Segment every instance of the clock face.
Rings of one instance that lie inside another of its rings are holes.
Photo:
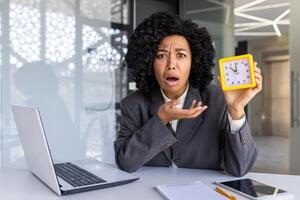
[[[234,60],[224,62],[223,65],[224,73],[224,77],[225,83],[227,87],[242,85],[249,84],[251,83],[250,72],[249,60],[246,58],[242,59]]]
[[[253,56],[250,54],[246,54],[244,55],[234,56],[232,57],[222,58],[219,60],[220,74],[220,82],[223,90],[234,90],[239,89],[252,88],[256,86],[255,76],[254,75],[254,71]]]

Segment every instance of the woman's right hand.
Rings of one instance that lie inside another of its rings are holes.
[[[203,111],[207,109],[207,107],[206,105],[202,105],[201,101],[197,103],[196,100],[193,100],[191,107],[189,109],[185,109],[177,108],[176,105],[180,104],[180,100],[178,99],[167,102],[161,105],[157,113],[157,114],[163,123],[166,124],[170,121],[175,120],[189,118],[194,118],[200,115]]]

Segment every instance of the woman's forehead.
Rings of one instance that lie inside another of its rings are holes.
[[[178,48],[189,49],[189,45],[188,42],[185,37],[178,35],[171,35],[166,37],[162,40],[161,41],[159,45],[159,48],[165,49],[166,48],[171,48],[169,47]]]

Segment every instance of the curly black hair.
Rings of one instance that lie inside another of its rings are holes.
[[[214,66],[214,61],[215,52],[210,35],[205,28],[201,28],[195,23],[190,20],[182,20],[177,16],[173,16],[165,12],[159,12],[152,15],[137,26],[130,39],[128,46],[128,51],[123,62],[122,68],[126,67],[130,68],[133,78],[137,85],[137,88],[145,92],[150,92],[154,87],[159,86],[155,78],[153,68],[153,64],[160,41],[167,36],[174,35],[180,35],[186,38],[190,47],[192,54],[192,61],[191,70],[189,78],[189,82],[193,87],[197,88],[201,91],[204,90],[213,78],[212,69]]]

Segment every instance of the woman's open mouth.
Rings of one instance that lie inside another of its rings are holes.
[[[171,77],[166,77],[165,79],[165,83],[169,86],[171,87],[176,86],[179,81],[179,78],[177,77],[169,76]]]

